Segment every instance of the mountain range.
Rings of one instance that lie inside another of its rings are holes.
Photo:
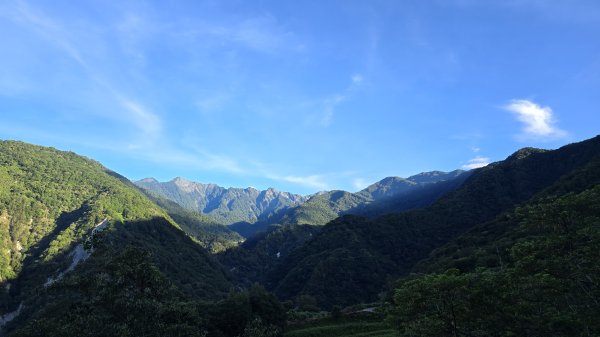
[[[307,198],[273,190],[228,189],[176,179],[166,188],[175,200],[139,185],[161,186],[159,182],[147,179],[137,185],[95,161],[70,152],[13,141],[0,141],[0,329],[9,336],[240,336],[385,335],[351,329],[387,326],[385,336],[600,336],[600,269],[597,261],[600,244],[600,136],[552,150],[522,148],[501,161],[467,172],[430,172],[407,178],[387,178],[359,192],[330,191]],[[216,219],[215,214],[234,221],[255,221],[254,225],[270,224],[246,240]],[[364,312],[376,312],[365,321],[357,317],[356,304],[369,303]],[[309,327],[301,334],[289,332],[298,324]],[[345,332],[333,333],[335,325]],[[312,324],[327,324],[326,330]]]
[[[331,191],[323,191],[310,196],[302,196],[286,192],[281,192],[271,188],[261,191],[251,188],[226,188],[213,184],[204,184],[187,180],[179,177],[167,182],[159,182],[153,178],[146,178],[135,182],[135,184],[152,194],[175,202],[185,209],[198,212],[212,218],[217,222],[227,225],[233,230],[248,237],[275,224],[300,224],[323,225],[343,214],[383,214],[393,211],[401,211],[424,206],[432,202],[440,195],[453,188],[455,184],[440,184],[449,181],[459,182],[468,175],[465,171],[457,170],[448,173],[439,171],[426,172],[406,178],[389,177],[377,182],[358,192],[354,193],[339,190]],[[401,201],[405,202],[403,206],[399,205]]]
[[[268,219],[279,211],[304,203],[308,198],[287,192],[281,192],[271,188],[261,191],[251,187],[245,188],[226,188],[213,184],[204,184],[187,180],[178,176],[170,181],[161,183],[153,178],[147,178],[135,182],[135,184],[158,195],[173,201],[187,209],[199,212],[211,217],[221,224],[230,225],[239,222],[255,223],[255,222]]]
[[[259,280],[282,298],[294,298],[303,294],[314,296],[321,305],[330,306],[336,304],[348,305],[353,303],[375,301],[390,277],[395,278],[408,275],[420,260],[427,258],[428,254],[467,232],[476,226],[492,220],[522,203],[553,191],[549,196],[554,197],[573,192],[574,187],[565,187],[561,179],[575,179],[581,190],[599,183],[595,175],[599,173],[592,169],[585,170],[590,178],[585,178],[580,172],[597,160],[600,154],[600,136],[591,140],[552,151],[527,148],[517,151],[505,160],[474,171],[456,190],[450,191],[430,206],[415,210],[372,218],[349,215],[343,216],[329,223],[312,239],[307,241],[282,259],[276,259]],[[236,261],[229,256],[223,261],[233,269],[236,265]],[[243,245],[233,250],[249,249]]]
[[[436,199],[437,194],[425,192],[435,190],[442,194],[453,188],[453,184],[446,183],[451,181],[460,182],[468,175],[468,171],[456,170],[451,172],[434,171],[421,173],[407,178],[395,177],[387,177],[373,184],[358,192],[354,193],[339,190],[322,192],[313,196],[301,205],[293,208],[283,214],[279,221],[283,224],[302,224],[323,225],[343,214],[382,214],[403,211],[428,205]],[[385,207],[392,203],[398,203],[392,207]],[[404,200],[404,206],[397,205]]]

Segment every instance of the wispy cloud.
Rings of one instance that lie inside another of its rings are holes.
[[[118,121],[123,121],[134,126],[139,134],[131,133],[132,136],[146,143],[156,140],[160,137],[162,126],[161,119],[138,100],[132,98],[123,91],[116,88],[110,75],[104,73],[97,67],[93,57],[88,57],[84,51],[91,50],[89,41],[84,41],[71,33],[72,27],[67,27],[63,24],[30,5],[25,1],[19,1],[13,9],[14,19],[22,25],[31,30],[61,51],[64,55],[72,60],[81,69],[88,83],[92,83],[98,87],[96,92],[99,99],[104,101],[107,106],[117,107],[121,109],[110,108],[100,113],[103,117]],[[140,144],[130,144],[125,147],[131,149],[140,147]],[[102,43],[102,39],[92,43]],[[91,32],[93,27],[88,27]]]
[[[285,174],[280,172],[292,172],[288,169],[278,170],[273,168],[272,165],[259,161],[256,159],[251,159],[246,163],[252,172],[251,174],[259,176],[262,178],[268,179],[273,181],[290,183],[310,189],[322,190],[326,190],[330,189],[329,178],[332,176],[339,176],[344,174],[342,173],[338,173],[334,174],[330,173],[320,174],[307,174],[303,175],[299,174]]]
[[[144,136],[154,138],[158,136],[161,131],[162,126],[159,118],[155,115],[151,113],[138,103],[127,99],[122,99],[121,103],[128,112],[131,118],[130,119],[134,125],[144,133]]]
[[[293,175],[281,176],[275,175],[267,175],[266,178],[273,180],[288,182],[310,188],[315,188],[321,190],[325,190],[329,189],[329,185],[324,181],[324,176],[322,175],[295,176]]]
[[[53,43],[64,51],[70,57],[82,66],[87,66],[79,50],[67,38],[65,29],[48,17],[32,8],[26,1],[19,1],[13,9],[13,19],[31,27],[38,34]]]
[[[247,169],[241,162],[224,153],[218,153],[207,150],[202,146],[195,144],[188,143],[184,146],[176,146],[162,139],[160,142],[134,144],[126,148],[112,148],[111,151],[123,154],[133,158],[175,168],[190,170],[219,172],[237,175],[253,175],[252,169]]]
[[[242,168],[238,161],[226,155],[214,153],[202,150],[196,150],[196,153],[200,156],[199,160],[202,160],[204,167],[211,170],[220,171],[224,171],[232,173],[241,174],[246,173],[246,170]]]
[[[556,121],[551,108],[549,107],[543,107],[529,100],[513,100],[503,108],[513,113],[517,118],[517,120],[524,124],[522,131],[523,132],[517,137],[524,140],[530,139],[539,140],[550,140],[564,137],[568,134],[556,126]]]
[[[462,165],[462,169],[468,170],[473,169],[479,168],[487,166],[490,162],[490,158],[487,157],[477,156],[469,160],[467,164]]]
[[[326,127],[332,124],[336,107],[346,99],[346,96],[340,94],[336,94],[336,95],[326,98],[323,102],[324,107],[323,114],[322,118],[320,122],[321,126]]]
[[[357,89],[364,81],[364,77],[360,74],[353,74],[350,78],[350,83],[346,89],[342,93],[338,93],[330,96],[326,98],[322,101],[322,114],[319,125],[323,127],[328,127],[333,123],[336,110],[338,106],[352,96]]]
[[[285,51],[297,52],[301,52],[305,50],[306,46],[295,33],[285,28],[271,15],[265,14],[260,16],[250,17],[235,23],[231,23],[227,24],[206,22],[201,25],[195,22],[195,28],[190,30],[193,37],[212,44],[213,47],[219,45],[228,47],[237,46],[267,54],[274,54]]]

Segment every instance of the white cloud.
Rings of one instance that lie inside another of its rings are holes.
[[[487,166],[490,162],[490,158],[487,157],[477,156],[476,157],[470,160],[469,160],[467,164],[462,165],[462,169],[466,169],[467,170],[479,168]]]
[[[556,122],[551,107],[543,107],[529,100],[512,100],[508,105],[503,108],[515,114],[518,120],[524,124],[523,132],[520,138],[532,138],[540,140],[560,138],[566,136],[567,133],[555,126]]]
[[[282,176],[267,174],[266,178],[274,180],[283,181],[300,185],[311,188],[315,188],[321,190],[327,190],[329,187],[327,183],[323,181],[324,176],[320,175],[298,176],[289,175],[287,176]]]
[[[311,187],[317,188],[322,190],[328,188],[328,184],[322,181],[322,176],[318,175],[311,175],[309,176],[286,176],[282,178],[282,180],[306,186]]]

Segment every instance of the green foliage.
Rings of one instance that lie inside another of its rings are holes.
[[[289,337],[346,337],[350,336],[355,337],[361,337],[365,336],[376,337],[388,337],[397,336],[397,332],[384,320],[381,315],[375,314],[361,315],[354,313],[345,315],[336,320],[329,318],[323,318],[310,321],[290,327],[284,336]]]
[[[427,206],[444,194],[457,188],[469,175],[462,171],[455,171],[448,173],[433,171],[419,174],[405,179],[397,177],[388,177],[356,193],[351,193],[343,191],[329,191],[315,195],[303,204],[287,211],[279,222],[285,224],[301,224],[324,225],[338,217],[345,214],[376,216],[391,213],[396,213]]]
[[[196,298],[216,300],[225,297],[231,285],[221,266],[208,252],[163,217],[144,220],[121,223],[116,223],[112,230],[106,232],[106,240],[114,250],[119,250],[119,247],[130,245],[143,249],[149,252],[154,263],[175,286],[186,295]]]
[[[192,299],[179,290],[156,265],[154,254],[133,246],[121,248],[111,245],[112,235],[101,233],[96,241],[94,254],[74,272],[47,288],[40,288],[24,305],[24,312],[9,326],[10,336],[213,336],[257,336],[258,332],[270,336],[280,336],[285,327],[285,311],[277,299],[258,284],[243,292],[231,292],[227,298],[216,302],[205,302]]]
[[[332,320],[335,322],[339,321],[342,318],[341,307],[337,305],[333,306],[333,307],[330,315]]]
[[[163,208],[176,223],[180,225],[185,232],[196,240],[205,248],[214,253],[218,253],[236,246],[243,241],[243,237],[225,226],[218,223],[209,216],[193,211],[185,209],[174,202],[154,194],[144,189],[147,196],[158,205]]]
[[[396,290],[394,300],[398,305],[394,314],[402,320],[398,323],[402,335],[409,336],[458,336],[461,330],[461,335],[464,328],[462,324],[471,309],[467,304],[466,294],[468,286],[468,280],[458,274],[456,270],[451,270],[444,274],[427,275],[416,281],[408,281],[400,288]]]
[[[323,225],[336,218],[344,212],[363,204],[372,201],[368,197],[343,191],[329,191],[312,197],[302,205],[294,208],[287,213],[280,222],[286,224],[298,224]]]
[[[389,296],[389,320],[401,336],[600,336],[600,269],[597,259],[600,247],[600,137],[551,152],[525,148],[503,162],[475,171],[460,188],[449,193],[428,208],[372,219],[346,215],[317,230],[309,226],[277,227],[218,256],[243,286],[258,280],[285,299],[294,299],[299,310],[313,310],[375,300],[395,277],[402,276]],[[140,336],[280,336],[286,327],[286,311],[276,297],[257,284],[244,291],[231,291],[231,283],[220,265],[197,242],[210,247],[211,234],[219,243],[225,232],[198,214],[170,210],[171,217],[124,179],[95,162],[70,153],[13,142],[0,142],[0,282],[6,291],[0,292],[0,312],[12,311],[23,300],[23,313],[7,327],[13,336]],[[290,329],[288,336],[393,336],[386,322],[328,318]],[[94,236],[93,253],[73,271],[48,287],[42,285],[50,277],[70,266],[74,249],[90,235],[92,227],[108,217],[110,226]],[[295,312],[291,314],[309,321],[328,312]],[[346,207],[353,202],[343,194],[328,196]],[[187,236],[173,220],[177,219],[192,237]]]
[[[72,153],[11,141],[0,141],[0,212],[0,281],[3,290],[0,294],[0,313],[10,312],[29,297],[51,277],[55,278],[73,264],[75,248],[89,237],[93,227],[107,218],[110,224],[106,230],[106,247],[119,251],[119,247],[134,245],[150,252],[153,262],[173,284],[186,294],[196,298],[217,299],[225,296],[231,284],[224,274],[220,265],[195,242],[186,235],[164,210],[157,206],[122,176],[108,170],[98,163]],[[91,258],[87,263],[94,264],[98,260]]]
[[[118,220],[147,218],[166,214],[138,192],[127,187],[109,171],[96,162],[74,154],[12,141],[0,141],[0,148],[0,223],[0,240],[3,259],[0,263],[0,283],[13,279],[19,274],[27,257],[34,259],[41,258],[48,261],[67,251],[74,242],[82,238],[94,224],[107,217]]]
[[[217,331],[227,336],[238,336],[244,334],[252,335],[260,331],[264,331],[273,336],[280,336],[285,327],[286,315],[282,305],[275,296],[265,291],[263,287],[258,285],[254,285],[247,291],[236,293],[231,293],[228,298],[213,305],[209,309],[209,335],[218,335]]]
[[[267,286],[283,299],[291,299],[303,293],[317,297],[320,307],[329,308],[334,304],[345,305],[376,300],[384,286],[394,278],[409,274],[416,264],[434,250],[469,231],[487,223],[503,213],[533,198],[547,197],[576,188],[580,189],[593,180],[579,179],[572,175],[584,174],[586,165],[591,165],[600,153],[600,136],[593,139],[552,151],[522,151],[506,160],[475,171],[460,188],[449,193],[427,208],[371,219],[352,216],[341,217],[327,224],[318,235],[293,252],[267,276]],[[499,263],[503,256],[502,247],[491,246],[482,251],[480,247],[472,246],[463,253],[455,252],[463,258],[456,267],[465,268],[479,260],[489,266]],[[491,232],[503,232],[498,228],[494,227]],[[586,177],[594,176],[588,169]],[[568,179],[569,185],[564,185]]]
[[[314,312],[318,312],[321,310],[319,309],[317,299],[314,297],[309,295],[303,294],[304,295],[299,295],[296,299],[296,303],[299,310],[302,311]]]
[[[260,317],[257,317],[245,326],[242,337],[276,337],[281,336],[281,332],[277,326],[271,325],[265,325]]]
[[[505,231],[495,240],[490,240],[488,245],[498,247],[495,241],[502,242],[507,251],[502,263],[498,263],[493,267],[479,265],[481,260],[462,274],[457,269],[444,273],[434,273],[414,276],[401,282],[395,290],[392,318],[396,323],[402,336],[592,336],[600,334],[600,325],[597,319],[600,314],[600,268],[597,262],[597,253],[600,249],[600,185],[578,193],[570,193],[561,197],[546,197],[533,202],[495,220],[496,225],[504,223]],[[437,268],[441,268],[443,264],[436,263]]]
[[[260,233],[248,239],[238,247],[232,248],[217,255],[219,260],[230,272],[236,279],[238,283],[247,286],[257,282],[266,283],[265,276],[280,263],[294,250],[310,239],[320,231],[320,227],[305,225],[289,225],[285,226],[272,226],[266,232]]]
[[[137,249],[129,248],[82,273],[72,275],[62,282],[50,287],[43,295],[44,299],[38,299],[36,305],[41,302],[42,308],[30,319],[12,333],[11,336],[166,336],[206,336],[204,320],[195,307],[194,303],[183,301],[181,294],[169,285],[166,279],[153,264],[147,253]]]

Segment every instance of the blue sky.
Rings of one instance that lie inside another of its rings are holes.
[[[597,135],[600,127],[600,2],[593,0],[495,0],[367,1],[54,1],[3,1],[0,5],[0,139],[15,139],[77,152],[95,159],[132,180],[152,176],[164,181],[176,176],[228,186],[273,188],[305,194],[327,189],[356,190],[387,176],[408,176],[422,171],[477,167],[504,158],[522,146],[553,148]]]

